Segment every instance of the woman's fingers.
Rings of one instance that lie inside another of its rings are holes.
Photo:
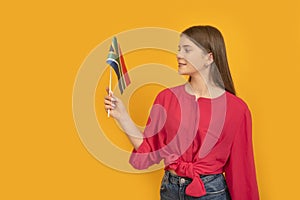
[[[112,92],[111,92],[109,93],[109,89],[107,87],[106,90],[108,94],[106,97],[105,95],[104,102],[105,106],[104,107],[107,113],[108,110],[114,110],[116,107],[117,100],[116,97],[114,97]]]
[[[109,88],[106,88],[107,96],[104,97],[104,107],[106,112],[111,111],[109,115],[116,119],[117,118],[118,118],[127,111],[125,110],[121,100],[114,96],[112,91],[109,90]]]
[[[105,100],[110,100],[108,101],[116,102],[118,100],[113,96],[105,96]]]
[[[113,101],[105,99],[104,101],[105,105],[114,107],[115,109],[116,105]]]
[[[110,110],[114,110],[116,108],[116,104],[111,101],[112,100],[105,99],[104,102],[105,106],[104,104],[104,107],[106,111]]]
[[[114,97],[106,96],[104,100],[104,104],[113,107],[111,108],[116,108],[116,103],[117,103],[116,99],[112,98]]]
[[[110,110],[114,110],[116,108],[108,105],[107,105],[105,106],[104,107],[106,111]]]

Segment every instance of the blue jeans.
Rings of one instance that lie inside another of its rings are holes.
[[[195,197],[189,196],[185,194],[185,190],[187,186],[192,180],[188,178],[182,177],[175,175],[172,174],[168,171],[166,171],[163,177],[160,190],[160,196],[161,200],[229,200],[231,199],[228,191],[225,179],[223,175],[224,174],[208,175],[202,175],[200,176],[204,184],[206,191],[206,195],[201,197]]]

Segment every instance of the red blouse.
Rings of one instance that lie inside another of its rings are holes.
[[[216,174],[225,172],[226,183],[227,183],[232,200],[255,200],[259,199],[252,144],[252,125],[251,114],[245,102],[236,96],[226,91],[220,96],[212,99],[200,97],[196,100],[194,96],[186,92],[184,84],[170,89],[166,89],[159,93],[155,100],[145,129],[143,142],[137,150],[133,150],[130,160],[131,165],[138,169],[145,169],[154,164],[158,164],[163,158],[165,165],[165,170],[173,169],[180,176],[192,178],[192,182],[186,187],[186,194],[197,198],[206,194],[204,185],[199,175],[203,175]]]

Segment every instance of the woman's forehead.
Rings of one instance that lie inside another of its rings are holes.
[[[186,35],[182,34],[180,38],[179,45],[180,46],[184,46],[182,47],[186,46],[184,45],[194,47],[198,49],[199,49],[205,53],[207,53],[207,51],[202,45],[192,38]]]
[[[184,35],[183,34],[180,38],[180,39],[179,43],[182,47],[183,45],[196,46],[191,40],[188,36]]]

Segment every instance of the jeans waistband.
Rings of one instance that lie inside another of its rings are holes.
[[[166,171],[165,170],[165,175],[166,177],[171,183],[181,185],[179,184],[187,185],[192,182],[192,180],[191,178],[179,176],[171,173],[172,172]],[[218,176],[223,176],[222,172],[221,174],[204,175],[200,175],[200,177],[204,184],[214,179],[220,177]]]

